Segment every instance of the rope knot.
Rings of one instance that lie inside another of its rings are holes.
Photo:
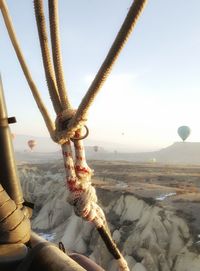
[[[77,135],[76,136],[77,131],[81,129],[84,126],[85,126],[86,130],[86,136],[85,134],[84,139],[88,134],[89,133],[88,128],[84,125],[85,123],[87,119],[80,119],[78,124],[77,126],[72,128],[68,126],[71,120],[75,115],[76,114],[76,110],[71,108],[70,109],[66,109],[61,112],[58,114],[56,119],[55,124],[56,130],[55,128],[54,134],[52,138],[55,142],[61,145],[65,144],[65,143],[71,139],[73,140],[73,138],[76,139]]]
[[[74,210],[76,215],[81,217],[88,221],[90,221],[97,225],[95,226],[101,227],[105,222],[105,216],[101,208],[98,206],[97,201],[97,197],[95,188],[91,185],[90,185],[85,189],[77,189],[69,194],[67,200],[70,204],[74,206]]]
[[[56,130],[57,132],[61,132],[66,130],[70,120],[71,120],[74,115],[75,115],[76,111],[77,110],[73,109],[69,108],[71,109],[66,109],[61,112],[58,114],[55,122]]]

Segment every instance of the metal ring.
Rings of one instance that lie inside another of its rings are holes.
[[[86,138],[89,134],[89,130],[87,126],[85,124],[84,126],[86,130],[86,131],[85,135],[84,135],[80,137],[76,137],[78,138],[75,137],[69,139],[73,142],[77,140],[81,140]]]

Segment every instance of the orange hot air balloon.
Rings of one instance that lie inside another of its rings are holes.
[[[32,151],[36,145],[36,141],[34,140],[30,140],[27,142],[29,147],[31,150]]]

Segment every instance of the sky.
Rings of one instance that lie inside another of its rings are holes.
[[[200,45],[200,0],[187,1],[177,0],[170,0],[164,1],[154,0],[148,2],[131,36],[119,57],[108,79],[96,99],[90,110],[87,124],[90,130],[89,139],[107,143],[128,151],[152,151],[167,147],[180,139],[177,133],[178,126],[186,125],[190,127],[192,131],[188,141],[195,142],[200,141]],[[101,65],[125,17],[132,2],[131,0],[83,0],[77,0],[69,1],[59,0],[60,26],[64,72],[69,96],[74,107],[77,108]],[[0,70],[2,77],[9,116],[16,116],[17,124],[11,125],[12,133],[34,136],[48,136],[48,132],[23,74],[8,36],[2,17],[0,15]],[[51,105],[43,69],[32,0],[22,0],[18,1],[6,0],[22,50],[34,80],[53,119],[55,119],[55,114]],[[46,18],[48,18],[47,7],[46,5]]]

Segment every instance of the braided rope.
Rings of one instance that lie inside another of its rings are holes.
[[[120,271],[130,271],[126,261],[123,257],[122,257],[117,260],[117,261],[119,268]]]
[[[54,0],[54,1],[49,0],[49,16],[50,28],[51,38],[52,50],[54,66],[56,77],[56,78],[61,105],[63,109],[64,110],[68,108],[72,108],[69,100],[67,96],[66,86],[65,82],[63,69],[62,66],[62,59],[60,45],[59,23],[58,8],[58,0]]]
[[[70,193],[67,200],[70,204],[74,206],[74,210],[76,214],[84,219],[93,223],[96,227],[104,241],[109,250],[117,260],[119,270],[124,271],[129,271],[126,261],[116,246],[113,242],[110,235],[106,229],[106,219],[103,211],[97,203],[97,197],[95,188],[92,186],[91,179],[93,172],[87,164],[85,156],[85,152],[82,140],[74,140],[75,158],[75,163],[72,155],[72,151],[71,142],[69,141],[62,145],[63,157],[66,175],[66,185]],[[75,134],[76,137],[82,137],[82,130],[78,130]]]
[[[34,0],[35,16],[36,18],[39,37],[41,50],[42,54],[43,64],[45,72],[48,87],[50,96],[54,107],[55,112],[58,114],[62,111],[62,108],[60,103],[60,99],[58,95],[57,85],[56,82],[55,75],[51,59],[50,52],[48,44],[48,37],[46,28],[44,10],[43,5],[43,1],[41,0]]]
[[[73,138],[77,130],[75,129],[69,130],[68,132],[67,128],[63,130],[61,130],[57,127],[60,127],[57,124],[58,119],[62,118],[66,120],[71,119],[71,114],[69,113],[68,115],[68,112],[71,112],[71,109],[67,110],[65,110],[58,115],[56,121],[56,129],[53,136],[53,140],[59,144],[61,145],[66,143],[70,138]],[[79,121],[79,125],[76,127],[79,129],[81,129],[85,124],[87,120],[88,119],[82,119]],[[76,111],[72,109],[74,113]],[[65,117],[63,118],[63,115],[65,115]]]
[[[74,117],[70,122],[68,126],[68,131],[75,131],[80,128],[80,124],[81,120],[85,118],[90,107],[100,89],[107,78],[118,56],[128,39],[144,7],[147,0],[135,0],[132,5],[126,17],[124,22],[121,27],[112,46],[109,51],[94,80],[93,81],[86,94],[82,100]]]
[[[66,86],[65,82],[63,69],[61,52],[60,45],[59,23],[58,8],[58,0],[49,0],[49,13],[50,29],[51,37],[52,51],[54,66],[56,78],[58,89],[61,105],[63,110],[68,109],[66,108],[71,108],[71,105],[67,95]]]
[[[87,114],[89,107],[92,103],[99,90],[103,84],[107,77],[116,59],[129,36],[141,12],[144,5],[147,0],[135,0],[132,5],[122,26],[108,54],[94,80],[89,89],[87,93],[83,99],[75,115],[70,122],[67,129],[64,131],[56,131],[55,126],[52,121],[42,101],[36,86],[31,77],[31,75],[26,64],[18,42],[15,34],[11,19],[8,12],[8,9],[4,0],[0,0],[1,9],[10,38],[12,42],[20,63],[23,71],[31,89],[33,95],[46,124],[52,140],[60,144],[63,144],[69,140],[74,135],[75,131],[79,129],[84,125],[87,118]],[[50,56],[47,43],[47,38],[46,31],[41,31],[41,36],[43,32],[43,38],[45,38],[44,47],[43,53],[48,55],[42,60],[45,61],[44,67],[46,67],[47,78],[49,74],[50,79],[47,79],[50,92],[52,88],[52,96],[51,98],[54,104],[54,107],[57,114],[62,111],[57,91],[54,73],[52,70],[52,65],[50,60]],[[35,0],[35,5],[42,5],[42,1],[38,0]],[[44,14],[39,14],[43,17],[38,18],[38,25],[41,18],[44,23]],[[53,89],[56,89],[56,93],[53,92]],[[59,48],[58,44],[56,47]],[[45,24],[44,27],[45,30]]]
[[[86,120],[88,110],[94,99],[110,72],[112,67],[135,25],[144,5],[147,0],[135,0],[132,5],[122,26],[108,54],[80,105],[75,115],[68,101],[62,68],[58,26],[57,0],[53,3],[49,0],[49,7],[51,31],[51,37],[53,50],[54,66],[54,70],[52,64],[49,49],[43,9],[43,0],[34,0],[35,11],[42,54],[44,67],[50,96],[57,116],[56,123],[56,131],[51,122],[47,123],[46,120],[50,121],[46,111],[45,116],[42,114],[48,127],[53,140],[61,144],[66,174],[66,184],[70,192],[69,202],[74,205],[75,213],[85,219],[94,223],[107,246],[115,251],[110,251],[118,261],[119,266],[119,270],[129,271],[128,265],[105,229],[106,220],[102,209],[98,206],[96,193],[94,188],[91,184],[92,171],[87,165],[82,141],[74,141],[75,155],[75,163],[73,161],[70,138],[74,136],[77,137],[82,133],[82,127]],[[64,120],[70,121],[63,131],[62,124]],[[37,95],[35,95],[36,102],[40,105]],[[1,7],[4,0],[0,0]],[[21,60],[21,54],[19,59]]]
[[[80,216],[89,221],[91,221],[98,227],[104,226],[105,221],[105,217],[102,210],[97,204],[97,198],[95,188],[91,185],[91,181],[92,171],[86,163],[84,147],[82,141],[83,140],[74,140],[75,158],[75,163],[74,163],[72,155],[71,142],[69,141],[62,145],[62,149],[65,168],[66,174],[66,185],[70,193],[68,200],[70,204],[74,206],[75,213]],[[80,135],[80,130],[78,134],[76,132],[76,136],[81,136]]]
[[[11,18],[9,14],[8,8],[6,3],[5,0],[0,0],[0,6],[1,10],[4,20],[9,36],[14,48],[19,61],[24,74],[31,90],[33,96],[42,115],[49,132],[52,138],[54,138],[54,134],[55,126],[51,119],[47,110],[42,100],[36,85],[35,85],[28,67],[26,63],[21,49],[17,38]]]

